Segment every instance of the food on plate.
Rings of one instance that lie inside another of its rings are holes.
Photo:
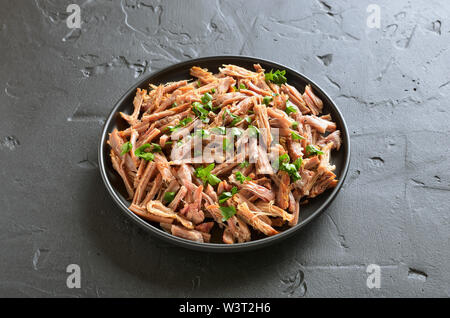
[[[338,184],[330,155],[341,147],[340,132],[329,114],[322,114],[323,103],[308,84],[303,91],[287,83],[286,71],[280,70],[266,71],[256,63],[253,71],[234,65],[223,65],[216,74],[199,67],[192,67],[189,72],[194,79],[156,85],[150,84],[148,89],[137,89],[130,114],[119,113],[128,126],[120,132],[117,128],[109,134],[111,164],[122,180],[130,201],[129,209],[143,219],[158,224],[160,228],[175,236],[196,242],[241,243],[277,234],[299,223],[300,206]]]

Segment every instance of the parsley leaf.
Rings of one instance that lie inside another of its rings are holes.
[[[249,166],[250,163],[247,161],[242,162],[239,166],[242,168],[245,168]]]
[[[307,145],[306,148],[306,154],[309,155],[323,155],[324,153],[315,146],[313,145]]]
[[[270,96],[266,96],[263,98],[263,102],[266,106],[267,105],[274,99]]]
[[[203,105],[198,102],[194,102],[193,104],[192,102],[192,109],[196,115],[197,116],[205,123],[207,123],[209,122],[208,113],[209,115],[209,110],[205,109]]]
[[[201,98],[202,103],[205,104],[209,102],[210,100],[211,102],[213,98],[209,93],[205,93]]]
[[[175,197],[175,192],[165,192],[164,197],[163,195],[163,200],[167,203],[171,203]]]
[[[297,169],[297,170],[301,170],[300,169],[302,165],[303,161],[302,157],[297,158],[294,162],[294,164]]]
[[[123,155],[127,153],[132,149],[132,145],[131,142],[127,142],[123,144],[121,148],[121,155]]]
[[[288,100],[286,102],[286,107],[285,111],[288,115],[292,113],[296,113],[298,112],[298,108]]]
[[[231,126],[234,126],[243,120],[242,118],[235,115],[232,116],[232,117],[234,116],[234,118],[232,122],[231,121]]]
[[[300,140],[305,139],[305,138],[294,131],[291,131],[291,135],[293,140]]]
[[[135,155],[138,157],[148,161],[153,161],[154,159],[154,154],[150,152],[146,152],[145,150],[152,147],[149,143],[145,144],[135,150]]]
[[[293,122],[291,127],[294,129],[297,129],[299,124],[299,123],[295,121]]]
[[[285,77],[286,71],[284,70],[280,71],[280,70],[273,72],[273,70],[272,69],[269,73],[265,73],[265,80],[277,84],[281,85],[287,82],[287,78]]]
[[[259,129],[256,127],[252,125],[249,125],[248,127],[248,131],[249,137],[257,137],[260,133]]]
[[[237,180],[240,181],[241,184],[245,182],[245,181],[249,181],[253,179],[251,177],[247,177],[244,175],[239,171],[238,170],[235,174]]]
[[[221,206],[220,209],[223,217],[222,221],[226,221],[230,218],[236,214],[236,210],[234,206]]]
[[[211,172],[214,168],[215,165],[216,164],[212,163],[206,167],[200,167],[195,170],[195,175],[200,178],[201,178],[203,182],[207,182],[213,186],[214,186],[221,182],[221,181],[218,177],[213,174],[211,174]]]
[[[226,128],[222,126],[218,126],[220,127],[215,127],[210,129],[211,132],[216,133],[214,134],[225,135],[226,133]]]
[[[231,192],[223,192],[219,197],[219,203],[223,203],[229,199],[235,194],[239,191],[238,190],[237,187],[233,187],[231,190]]]

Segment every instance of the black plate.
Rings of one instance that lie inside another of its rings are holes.
[[[350,142],[347,127],[343,118],[335,103],[331,99],[319,86],[305,76],[286,66],[258,58],[242,56],[212,56],[186,61],[171,66],[150,75],[130,88],[115,105],[104,126],[99,146],[99,166],[102,178],[113,199],[126,214],[140,225],[158,237],[181,246],[197,250],[223,252],[240,251],[258,248],[278,242],[300,230],[304,226],[321,213],[334,199],[341,187],[347,174],[350,158]],[[339,130],[341,130],[342,146],[338,152],[334,151],[331,159],[336,168],[335,173],[339,181],[338,185],[333,189],[327,191],[307,204],[302,206],[300,213],[299,222],[296,226],[274,236],[244,243],[239,243],[231,245],[208,243],[197,243],[171,235],[137,216],[127,208],[130,203],[125,197],[126,192],[122,181],[112,166],[109,155],[109,147],[106,142],[110,132],[115,128],[123,129],[125,125],[124,121],[118,116],[118,112],[131,113],[133,108],[132,102],[137,88],[147,88],[150,83],[157,85],[163,83],[191,78],[189,71],[192,66],[198,66],[208,69],[213,72],[217,72],[219,67],[223,64],[234,64],[252,70],[255,63],[259,63],[265,70],[276,69],[285,69],[289,84],[294,86],[301,92],[307,84],[311,84],[315,93],[324,103],[324,113],[330,113]]]

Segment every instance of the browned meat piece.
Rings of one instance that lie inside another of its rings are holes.
[[[236,115],[243,115],[248,114],[249,110],[250,110],[254,107],[253,106],[257,104],[257,98],[253,96],[254,97],[248,97],[239,102],[233,110],[232,112],[235,112]]]
[[[163,154],[156,153],[155,155],[154,153],[154,160],[156,164],[157,169],[158,169],[162,176],[162,180],[165,182],[170,182],[175,179],[171,171],[170,166],[166,158]]]
[[[192,67],[189,74],[199,79],[203,84],[207,84],[215,82],[217,82],[218,79],[210,72],[206,69],[202,69],[202,68],[194,66],[195,67]]]
[[[231,77],[225,77],[218,80],[217,90],[217,94],[219,95],[224,94],[228,92],[231,86],[235,85],[236,81]]]
[[[254,64],[253,66],[256,72],[259,73],[264,73],[265,70],[259,65],[261,64]]]
[[[314,128],[319,132],[323,134],[327,131],[332,132],[336,130],[336,124],[327,120],[319,118],[319,117],[312,115],[308,115],[306,116],[302,116],[301,118],[301,122],[305,124],[307,124]]]
[[[251,181],[246,181],[241,185],[241,188],[249,191],[256,195],[260,198],[268,202],[273,200],[275,199],[275,195],[273,191],[266,188],[255,183]]]
[[[337,130],[325,137],[320,138],[318,142],[318,145],[322,147],[331,142],[333,143],[333,148],[337,150],[337,152],[340,148],[342,141],[341,142],[340,132],[341,131]]]
[[[202,223],[205,218],[203,211],[199,208],[201,208],[201,206],[203,187],[201,184],[196,190],[194,194],[194,202],[190,203],[185,211],[183,211],[183,215],[185,215],[188,219],[193,221],[194,224],[197,224]]]
[[[258,126],[260,128],[260,132],[262,135],[267,147],[269,147],[270,146],[272,142],[272,138],[270,126],[267,111],[267,107],[264,105],[255,105],[254,108],[257,120]]]
[[[204,241],[202,233],[198,231],[194,230],[189,230],[182,227],[176,225],[172,225],[171,230],[172,235],[196,242],[203,243]]]
[[[133,198],[134,194],[134,190],[125,170],[123,164],[121,160],[114,152],[115,151],[111,151],[110,155],[113,167],[118,173],[122,179],[125,185],[129,198]]]
[[[293,213],[293,217],[292,220],[289,221],[289,225],[292,227],[296,225],[297,225],[299,217],[300,208],[300,204],[299,200],[296,200],[295,203],[295,209]]]
[[[291,102],[298,107],[301,113],[304,114],[310,113],[310,110],[307,106],[302,96],[296,88],[287,84],[283,84],[282,86],[281,84],[281,91],[288,95],[289,99],[290,103]]]
[[[213,104],[216,106],[224,107],[223,106],[231,104],[235,102],[238,102],[248,97],[248,96],[239,92],[230,92],[232,93],[227,93],[220,95],[216,95],[214,101],[213,99]]]
[[[151,183],[151,187],[147,194],[142,203],[143,205],[147,204],[150,200],[153,200],[155,196],[158,192],[161,185],[162,180],[162,176],[158,173],[156,177]]]
[[[270,174],[274,173],[273,169],[271,165],[266,151],[260,146],[257,147],[256,169],[257,174]]]
[[[239,78],[253,78],[259,75],[258,74],[258,73],[253,72],[241,67],[234,65],[223,65],[223,67],[218,69],[220,72],[228,76],[231,76]]]
[[[322,111],[323,105],[322,101],[314,94],[310,85],[305,86],[305,92],[302,96],[305,101],[307,105],[311,110],[311,111],[314,115],[318,115]]]
[[[294,161],[299,158],[303,156],[303,149],[300,142],[296,141],[292,141],[292,139],[288,139],[287,142],[288,150],[290,158]]]
[[[242,82],[248,89],[253,91],[260,95],[265,96],[272,96],[272,92],[268,90],[265,90],[259,87],[254,84],[249,80],[243,80]],[[267,89],[269,89],[268,86]]]
[[[266,213],[270,214],[270,216],[274,217],[278,217],[282,218],[282,220],[286,221],[290,221],[293,219],[293,215],[292,215],[288,213],[284,210],[270,202],[268,203],[264,202],[260,202],[256,204],[256,205],[258,209]]]
[[[209,233],[214,225],[214,222],[206,222],[199,224],[195,226],[195,230],[206,233]]]
[[[170,83],[164,86],[164,91],[163,89],[164,94],[169,94],[173,92],[175,90],[186,85],[187,85],[188,81],[187,80],[183,80],[181,81]]]
[[[168,116],[172,116],[178,113],[180,113],[191,107],[191,103],[189,102],[190,103],[185,103],[176,107],[171,108],[157,113],[153,113],[148,115],[144,115],[141,120],[142,122],[147,123],[151,123],[157,120]]]
[[[307,158],[303,160],[303,166],[302,164],[303,169],[307,169],[310,170],[315,168],[319,165],[320,161],[319,157],[317,156],[312,156],[314,157]]]
[[[182,224],[185,227],[189,229],[193,229],[194,225],[188,220],[187,220],[178,214],[174,212],[171,208],[166,207],[160,202],[162,201],[149,201],[146,206],[148,213],[152,214],[153,215],[165,218],[168,218],[176,220]]]
[[[146,220],[153,222],[164,223],[169,223],[167,224],[173,223],[174,219],[165,217],[154,215],[148,212],[146,208],[133,204],[131,204],[129,208],[131,211],[140,217]]]
[[[260,231],[266,235],[270,236],[278,234],[278,232],[269,225],[258,218],[257,214],[253,213],[248,207],[247,203],[242,203],[237,206],[237,215],[241,218],[248,224],[250,225],[257,230]]]
[[[131,125],[135,125],[138,121],[138,116],[139,116],[144,97],[147,93],[147,91],[146,90],[142,90],[138,87],[136,95],[133,102],[134,108],[133,114],[129,115],[125,114],[121,112],[120,115]]]
[[[145,144],[149,143],[160,134],[160,130],[156,128],[153,129],[149,128],[149,130],[145,133],[140,136],[136,143],[136,147],[140,147]]]
[[[184,186],[182,186],[177,193],[172,201],[169,205],[168,207],[174,210],[174,211],[178,209],[177,208],[180,202],[183,200],[187,193],[188,192],[186,187]]]
[[[290,182],[290,177],[288,173],[284,171],[278,171],[278,175],[279,177],[280,183],[276,198],[277,200],[277,204],[280,208],[284,210],[288,208],[289,204]]]
[[[235,241],[233,236],[228,228],[226,228],[223,233],[222,239],[225,244],[234,244]]]
[[[218,197],[215,191],[214,190],[214,189],[209,183],[206,187],[205,192],[211,199],[213,202],[217,202],[218,201]]]
[[[145,190],[147,186],[155,168],[155,164],[153,162],[149,162],[139,182],[135,192],[134,198],[132,203],[138,205],[141,203]]]

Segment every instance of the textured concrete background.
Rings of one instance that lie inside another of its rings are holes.
[[[450,204],[450,115],[448,101],[450,94],[450,3],[443,1],[283,1],[273,5],[274,1],[107,1],[8,0],[0,3],[0,110],[0,178],[0,296],[73,296],[77,297],[130,296],[252,296],[296,297],[333,296],[377,297],[382,296],[450,296],[449,208]],[[216,54],[243,54],[266,58],[291,66],[315,80],[336,100],[351,130],[352,160],[346,184],[329,209],[298,235],[276,246],[246,254],[222,255],[193,252],[160,242],[130,222],[114,205],[103,185],[97,167],[96,151],[103,121],[118,98],[141,77],[179,61]],[[66,6],[73,1],[81,5],[82,29],[72,31],[66,27]],[[372,262],[381,266],[381,289],[366,288],[366,266]],[[381,29],[371,29],[366,26],[367,6],[372,2],[380,3],[381,11]],[[81,289],[68,289],[66,267],[70,263],[80,264],[82,273]]]

